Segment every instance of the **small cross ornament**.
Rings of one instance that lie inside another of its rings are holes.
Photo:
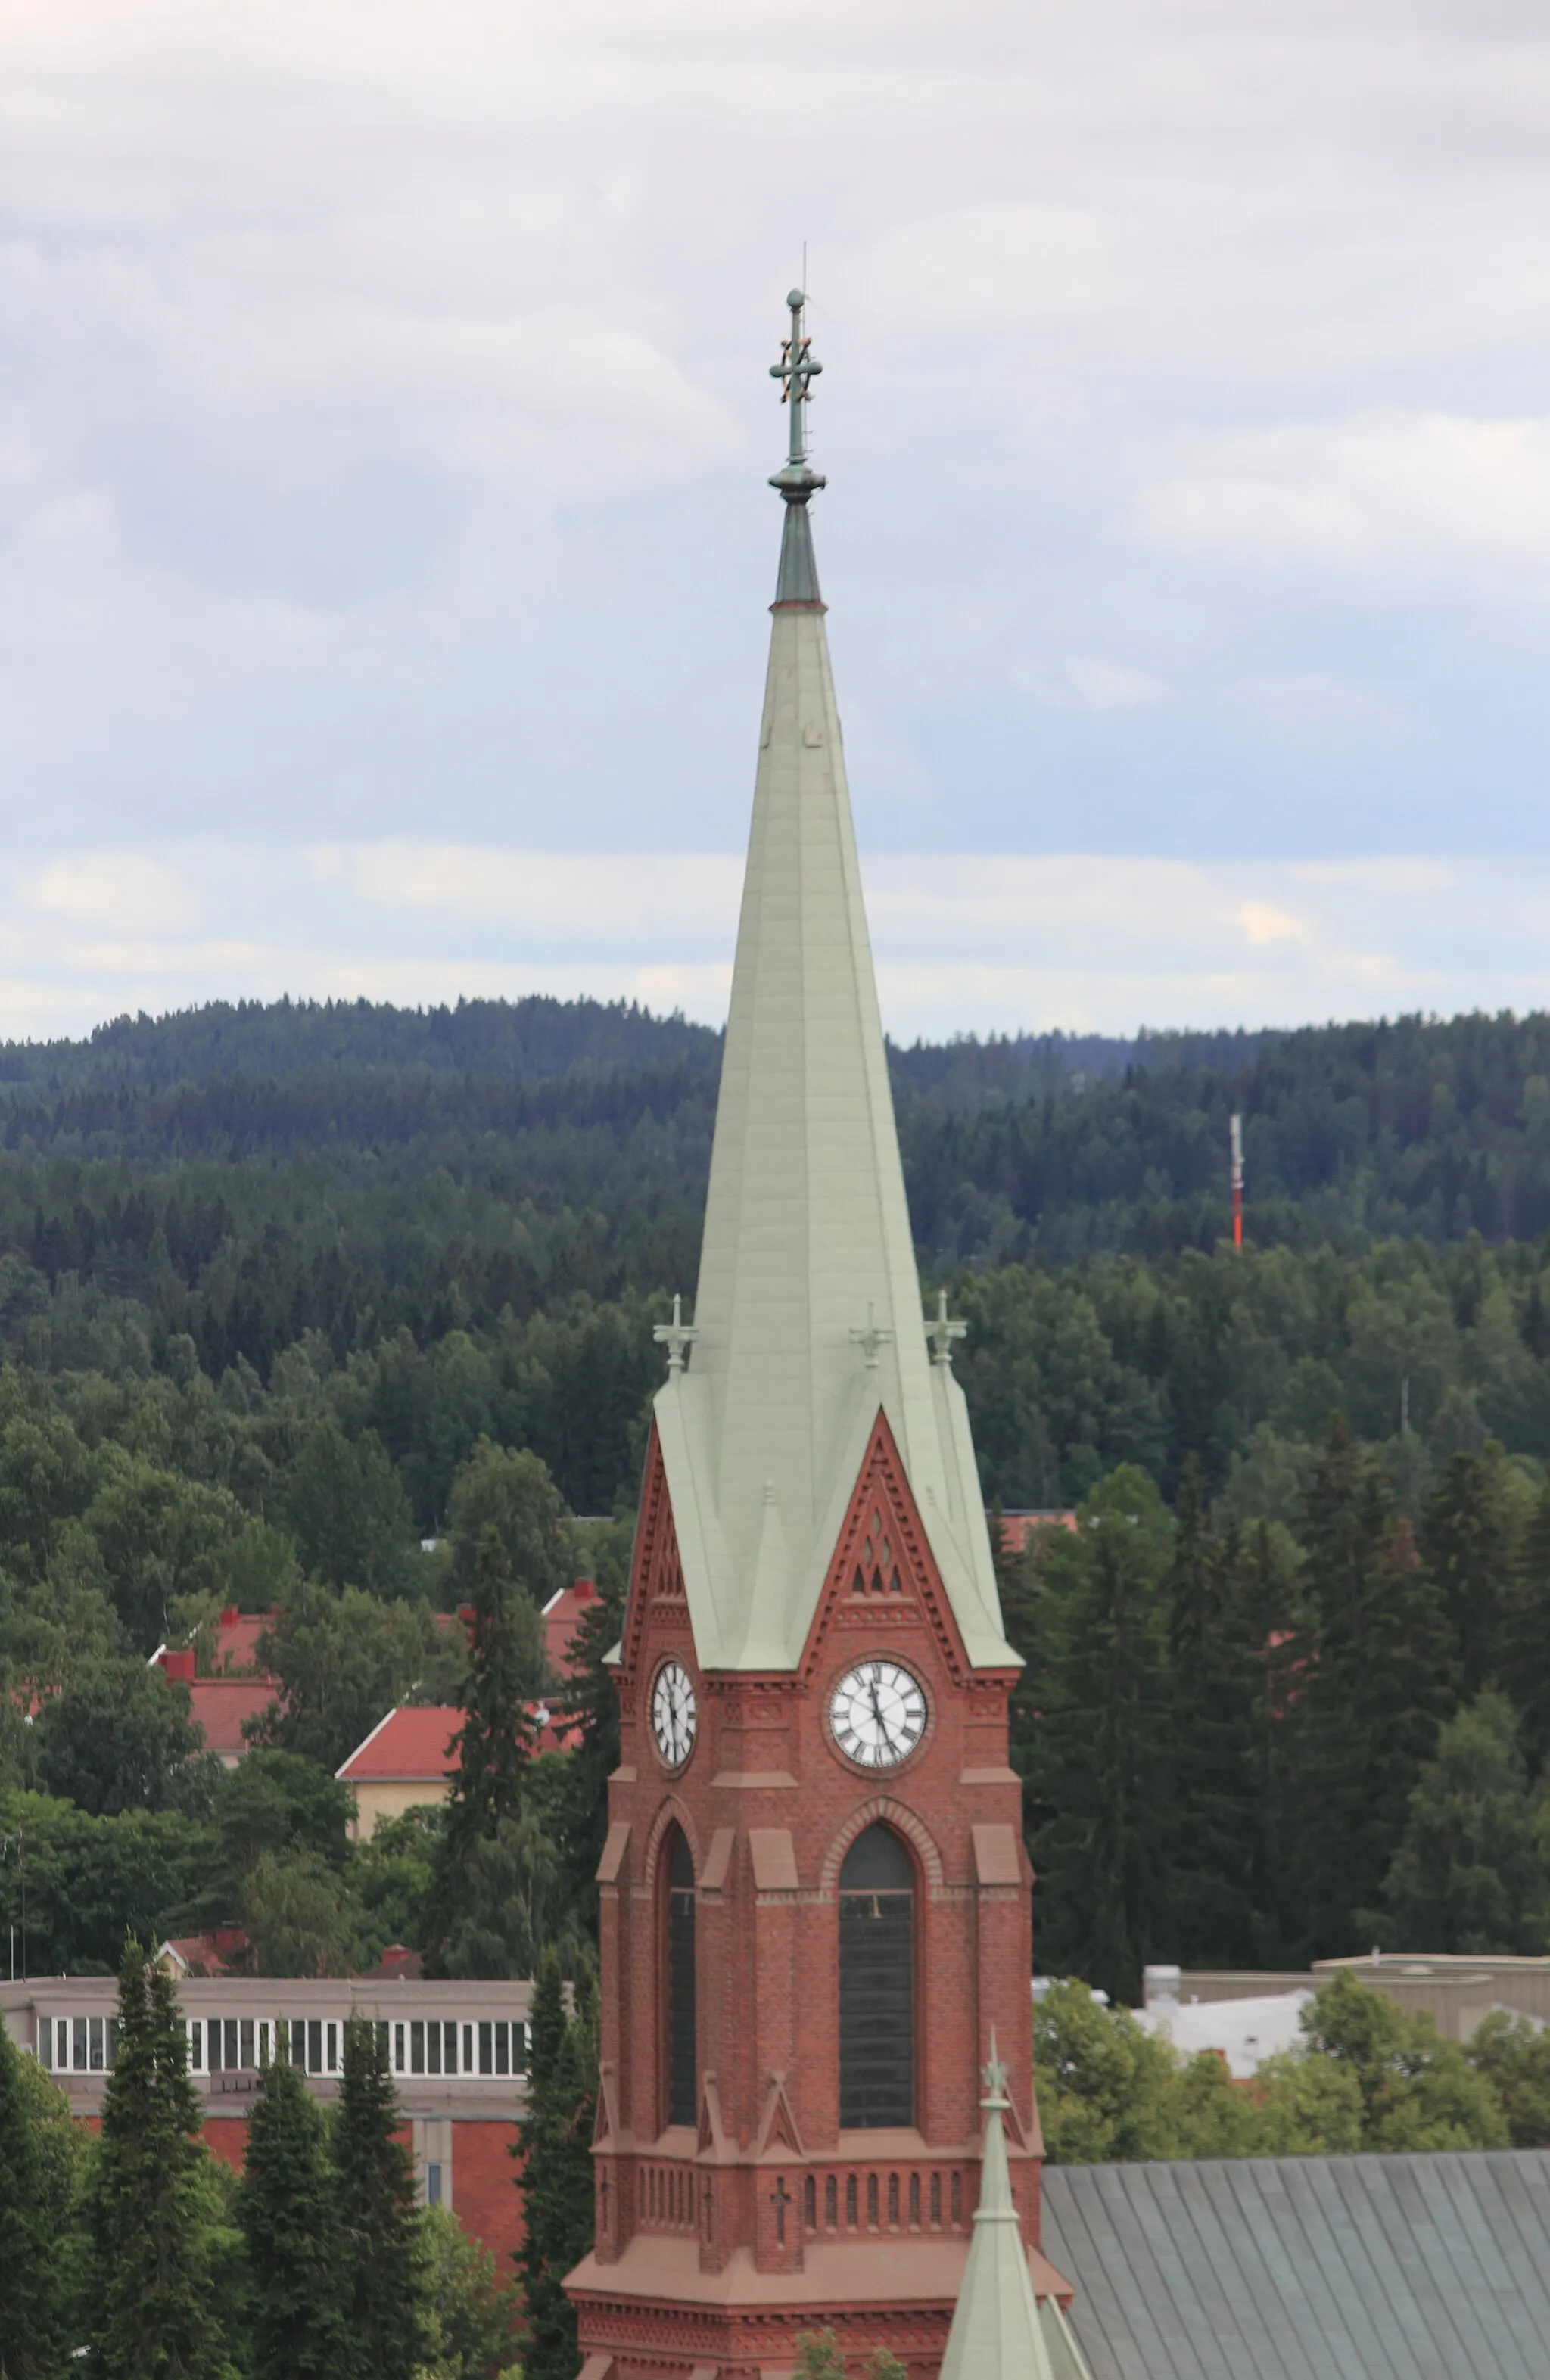
[[[806,446],[801,407],[811,401],[810,382],[823,370],[822,364],[811,357],[811,341],[803,330],[804,292],[793,288],[787,300],[791,317],[790,336],[782,343],[781,361],[769,368],[771,376],[782,381],[782,402],[791,404],[787,468],[799,471],[805,462]]]
[[[952,1342],[966,1337],[968,1326],[965,1320],[948,1318],[946,1291],[939,1292],[937,1317],[927,1321],[926,1335],[933,1348],[933,1359],[934,1363],[950,1366]]]
[[[692,1344],[699,1335],[696,1328],[683,1323],[681,1316],[681,1294],[675,1293],[673,1304],[673,1318],[671,1323],[653,1326],[653,1335],[655,1342],[667,1346],[669,1376],[684,1371],[684,1350]]]
[[[862,1348],[865,1368],[875,1369],[879,1367],[879,1352],[883,1345],[893,1343],[894,1334],[891,1329],[877,1327],[874,1322],[874,1304],[869,1300],[867,1309],[867,1321],[864,1328],[852,1327],[848,1333],[850,1341]]]
[[[982,2070],[982,2079],[986,2096],[982,2105],[1006,2104],[1007,2095],[1007,2070],[998,2057],[995,2031],[993,2025],[991,2036],[991,2053],[989,2061]]]

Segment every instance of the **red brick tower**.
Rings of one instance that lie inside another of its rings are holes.
[[[811,536],[803,412],[813,373],[797,291],[778,375],[791,409],[790,457],[774,481],[787,506],[761,747],[694,1323],[664,1327],[668,1377],[656,1401],[618,1668],[622,1742],[602,1882],[603,2069],[595,2152],[596,2250],[570,2277],[589,2380],[708,2380],[788,2371],[799,2331],[830,2323],[851,2353],[887,2344],[918,2380],[937,2373],[967,2253],[980,2177],[979,2076],[995,2031],[1007,2066],[1011,2178],[1036,2289],[1057,2286],[1037,2252],[1040,2139],[1031,2083],[1030,1902],[1018,1783],[1007,1763],[1007,1702],[1019,1665],[1004,1636],[966,1410],[949,1362],[960,1324],[921,1315]]]

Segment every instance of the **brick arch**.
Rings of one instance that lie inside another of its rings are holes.
[[[669,1793],[659,1806],[653,1817],[646,1843],[642,1866],[643,1879],[649,1888],[655,1886],[661,1845],[669,1828],[676,1825],[684,1836],[689,1845],[697,1885],[702,1873],[703,1858],[691,1815],[688,1808],[676,1793]]]
[[[913,1849],[930,1891],[940,1889],[944,1883],[944,1868],[940,1852],[934,1837],[914,1812],[885,1793],[873,1796],[851,1812],[831,1841],[821,1867],[819,1890],[826,1896],[836,1892],[841,1865],[853,1841],[873,1824],[881,1821],[901,1835]]]

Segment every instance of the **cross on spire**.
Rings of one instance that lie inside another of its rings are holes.
[[[769,482],[789,500],[803,504],[812,492],[825,485],[824,478],[812,470],[807,459],[804,408],[811,401],[811,381],[824,370],[822,364],[811,356],[811,341],[803,327],[805,292],[793,288],[786,300],[791,315],[789,336],[782,342],[781,360],[769,368],[770,375],[782,382],[781,401],[789,407],[788,445],[786,465]]]
[[[985,2095],[981,2104],[985,2108],[1005,2107],[1009,2104],[1007,2097],[1007,2070],[998,2057],[995,2030],[993,2024],[991,2034],[991,2053],[989,2061],[982,2070],[982,2079]]]
[[[681,1294],[675,1293],[673,1303],[673,1316],[671,1323],[653,1325],[653,1341],[666,1345],[668,1352],[668,1371],[670,1376],[684,1371],[684,1352],[699,1336],[696,1327],[684,1324],[681,1318]]]
[[[883,1346],[892,1343],[895,1335],[892,1330],[874,1325],[874,1302],[868,1300],[867,1321],[864,1328],[851,1327],[848,1335],[851,1342],[862,1347],[865,1368],[878,1369],[880,1351]]]
[[[937,1317],[927,1321],[926,1336],[932,1346],[934,1363],[950,1366],[952,1343],[967,1335],[968,1325],[963,1319],[948,1318],[946,1291],[943,1290],[939,1293]]]

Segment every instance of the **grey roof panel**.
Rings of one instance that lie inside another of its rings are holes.
[[[1044,2168],[1044,2251],[1076,2288],[1071,2323],[1096,2380],[1544,2380],[1550,2368],[1550,2151],[1497,2152],[1400,2156],[1288,2159]]]

